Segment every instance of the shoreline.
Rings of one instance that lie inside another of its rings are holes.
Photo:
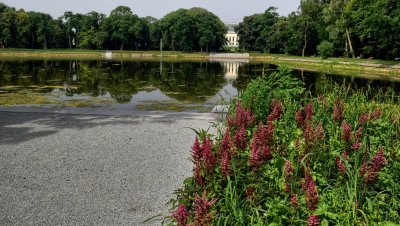
[[[389,61],[369,59],[334,58],[322,59],[318,57],[306,57],[290,56],[278,54],[268,54],[250,53],[247,59],[250,63],[269,63],[281,66],[287,66],[295,69],[316,72],[320,72],[328,74],[337,74],[347,76],[368,77],[381,79],[383,77],[394,78],[395,81],[400,81],[400,71],[400,61]],[[167,62],[177,62],[186,61],[207,62],[211,60],[218,60],[222,61],[229,60],[243,60],[243,58],[232,58],[226,57],[220,58],[210,57],[209,53],[202,52],[187,53],[175,51],[166,51],[162,53],[158,51],[112,51],[112,56],[109,55],[109,51],[99,50],[28,50],[0,49],[0,60],[30,59],[45,60],[113,60],[136,61],[158,61],[161,59]]]

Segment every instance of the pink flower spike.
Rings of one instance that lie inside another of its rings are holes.
[[[372,162],[372,166],[375,171],[379,171],[381,169],[387,164],[386,160],[384,156],[383,149],[384,148],[380,147],[378,152],[374,157],[373,155]]]
[[[310,121],[312,117],[313,111],[313,107],[311,103],[308,103],[305,108],[306,121]]]
[[[210,137],[206,137],[205,141],[204,141],[202,146],[203,152],[203,160],[206,164],[207,170],[208,172],[212,172],[217,161],[217,159],[213,153],[212,150],[212,144],[209,138]]]
[[[360,146],[361,145],[359,140],[355,140],[357,141],[351,146],[351,150],[352,149],[356,151],[359,150]]]
[[[200,161],[202,159],[203,155],[202,150],[199,143],[198,138],[196,135],[195,141],[192,147],[192,154],[194,162]]]
[[[176,219],[177,223],[178,226],[186,226],[186,223],[188,215],[186,208],[186,206],[182,204],[181,203],[176,211],[172,213],[172,216]]]
[[[368,113],[363,113],[365,114],[360,115],[359,120],[359,124],[362,125],[363,125],[368,121],[369,117]]]
[[[221,142],[221,145],[219,150],[221,151],[219,152],[230,151],[231,147],[231,141],[228,129],[226,129],[225,132],[224,136]]]
[[[316,226],[320,225],[320,222],[318,216],[314,214],[313,214],[309,216],[308,221],[308,226]]]
[[[262,153],[261,153],[259,145],[257,144],[257,140],[253,139],[252,146],[251,144],[251,149],[249,163],[250,167],[257,168],[262,164]]]
[[[339,158],[337,155],[335,160],[339,171],[344,175],[346,174],[346,169],[341,159],[340,160],[340,156]]]
[[[303,112],[302,110],[298,110],[298,112],[297,110],[295,116],[298,127],[303,128],[304,126],[304,119]]]
[[[351,125],[346,123],[345,119],[342,124],[342,137],[345,142],[348,143],[351,141]]]
[[[246,148],[247,140],[247,132],[244,125],[242,125],[241,129],[236,132],[235,139],[235,143],[237,148],[244,150]]]
[[[294,169],[292,164],[289,160],[285,159],[284,170],[284,172],[285,180],[288,181],[293,177],[294,173]]]
[[[226,151],[222,153],[221,164],[221,171],[224,177],[226,177],[230,175],[231,174],[230,161],[230,157],[228,152]]]
[[[300,207],[299,206],[299,201],[297,195],[293,194],[292,193],[290,200],[292,206],[296,208]]]
[[[336,98],[334,102],[333,111],[333,117],[334,121],[339,122],[341,121],[343,117],[344,105],[343,101],[338,98]]]
[[[214,217],[212,212],[210,212],[211,209],[217,200],[214,198],[210,201],[208,201],[206,195],[206,191],[204,191],[203,196],[196,195],[195,202],[195,225],[198,226],[204,226],[211,225],[212,221]]]

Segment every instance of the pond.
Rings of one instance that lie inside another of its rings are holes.
[[[232,98],[245,89],[252,78],[272,73],[278,66],[272,64],[241,61],[168,61],[159,59],[127,61],[87,60],[35,60],[7,59],[0,61],[0,104],[5,106],[16,105],[90,107],[100,108],[105,107],[116,109],[120,108],[136,110],[162,110],[208,112],[216,105],[225,104]],[[311,94],[317,95],[325,90],[334,83],[338,83],[346,87],[350,91],[362,88],[368,88],[372,93],[388,88],[399,91],[400,83],[395,81],[374,80],[350,76],[334,75],[321,72],[310,72],[302,70],[294,70],[294,74],[303,80]]]

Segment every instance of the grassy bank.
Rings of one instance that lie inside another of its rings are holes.
[[[303,57],[274,54],[268,54],[250,53],[250,63],[257,63],[261,62],[275,64],[281,66],[288,66],[292,68],[309,71],[314,71],[323,72],[329,74],[336,74],[348,76],[355,76],[374,79],[384,79],[388,76],[396,80],[395,76],[400,76],[400,61],[389,61],[370,59],[333,58],[323,60],[318,57]],[[0,49],[0,58],[7,59],[23,58],[32,59],[105,59],[106,51],[102,50],[83,50],[79,49],[45,50],[11,49]],[[210,53],[202,52],[187,53],[176,51],[112,51],[112,59],[117,60],[159,60],[160,57],[167,61],[207,61]]]

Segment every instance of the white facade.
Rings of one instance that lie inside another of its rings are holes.
[[[228,31],[228,32],[229,33],[225,34],[225,38],[227,41],[227,42],[226,46],[229,47],[239,47],[239,42],[237,33]]]
[[[226,47],[239,47],[239,42],[237,33],[234,31],[234,27],[238,24],[227,24],[228,30],[227,34],[225,34],[226,43]]]

